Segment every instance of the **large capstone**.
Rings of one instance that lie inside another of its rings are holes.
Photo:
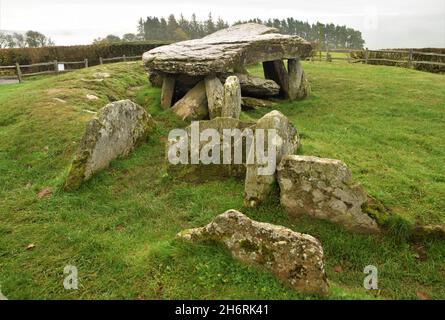
[[[144,139],[150,131],[154,129],[155,124],[151,116],[141,107],[129,100],[123,100],[108,104],[98,112],[97,116],[87,123],[85,132],[73,161],[66,181],[65,188],[69,190],[78,188],[82,183],[90,178],[96,172],[107,167],[112,160],[120,156],[124,156],[130,153],[138,143]]]
[[[167,74],[186,74],[194,76],[204,76],[227,72],[234,69],[238,70],[240,66],[266,61],[271,61],[281,59],[289,59],[297,57],[305,58],[310,56],[312,51],[312,44],[296,35],[287,35],[279,34],[277,29],[254,23],[246,23],[218,31],[203,38],[179,42],[155,48],[143,54],[143,59],[145,66],[150,73],[156,72]]]
[[[247,164],[244,199],[247,206],[253,207],[264,201],[270,192],[274,184],[276,184],[276,167],[280,162],[283,156],[295,153],[299,145],[299,138],[297,130],[289,120],[288,118],[278,111],[274,110],[259,119],[255,127],[256,133],[263,132],[264,136],[264,148],[267,161],[263,161],[256,156],[254,163]],[[271,130],[275,130],[275,137],[271,136]],[[269,151],[274,151],[274,154],[269,154]],[[272,149],[270,146],[272,143]]]
[[[329,290],[323,259],[323,250],[319,241],[310,235],[298,233],[282,226],[259,222],[250,219],[242,213],[235,210],[230,210],[218,216],[206,226],[200,228],[185,230],[178,234],[178,238],[193,242],[206,241],[210,240],[222,243],[229,249],[235,259],[247,264],[260,267],[274,274],[281,282],[302,293],[326,295]]]
[[[362,211],[362,206],[367,200],[367,196],[361,185],[353,182],[351,173],[347,166],[340,160],[328,159],[311,156],[287,155],[282,160],[278,167],[278,180],[281,192],[281,204],[290,215],[296,216],[307,214],[316,218],[325,219],[341,225],[349,230],[364,233],[373,233],[380,232],[377,224],[373,219]]]

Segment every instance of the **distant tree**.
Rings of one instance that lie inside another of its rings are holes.
[[[121,42],[122,40],[118,36],[110,34],[106,36],[105,41],[111,43]]]
[[[167,37],[169,40],[173,40],[174,39],[176,35],[175,36],[176,31],[179,27],[178,23],[176,20],[175,16],[172,14],[168,17],[167,27],[166,34],[167,32]]]
[[[210,34],[216,31],[216,27],[212,17],[212,14],[210,13],[208,14],[208,18],[205,22],[205,32],[206,34]]]
[[[323,49],[327,47],[334,48],[354,48],[361,49],[364,45],[364,41],[360,32],[351,28],[346,28],[346,26],[340,26],[332,24],[324,24],[319,22],[311,24],[290,17],[285,19],[274,19],[262,20],[258,18],[251,19],[247,21],[236,21],[234,25],[248,22],[252,22],[261,24],[278,29],[281,33],[294,35],[298,35],[309,41],[317,42]],[[181,14],[178,21],[172,13],[167,19],[154,17],[148,17],[145,19],[139,19],[137,28],[138,34],[142,39],[149,40],[171,40],[178,41],[186,39],[194,39],[199,38],[230,26],[220,16],[215,23],[210,12],[208,18],[203,21],[198,21],[194,13],[189,21]]]
[[[24,35],[19,33],[13,33],[12,37],[14,42],[13,47],[24,48],[26,45],[26,40]]]
[[[182,28],[178,27],[175,31],[173,36],[173,40],[177,41],[181,41],[188,40],[189,38],[187,34]]]
[[[25,37],[25,41],[28,47],[43,47],[49,45],[51,41],[43,34],[39,32],[30,30],[26,32]]]
[[[138,40],[138,36],[136,34],[132,33],[127,33],[122,36],[122,41],[127,42],[134,42]]]
[[[219,17],[216,24],[216,28],[217,30],[221,30],[226,28],[228,27],[228,23],[224,21],[221,17]]]
[[[194,13],[193,12],[190,24],[190,38],[194,39],[200,37],[200,26],[196,18],[196,14]]]
[[[0,32],[0,48],[4,48],[8,47],[8,43],[7,36],[5,33]]]
[[[184,31],[187,36],[187,38],[190,38],[191,36],[191,29],[190,24],[188,20],[184,18],[184,17],[181,13],[178,23],[179,27]]]
[[[93,40],[93,44],[98,44],[107,43],[105,44],[113,43],[117,43],[122,42],[121,38],[115,35],[109,34],[111,35],[108,35],[104,38],[100,38],[100,37]]]

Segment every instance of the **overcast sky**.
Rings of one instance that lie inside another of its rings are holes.
[[[178,15],[182,13],[189,18],[194,11],[200,20],[205,19],[210,10],[215,18],[219,16],[230,22],[257,17],[265,19],[277,17],[282,18],[291,17],[303,21],[342,24],[361,30],[368,48],[409,47],[445,47],[445,0],[407,0],[403,1],[387,0],[362,1],[358,0],[247,0],[155,0],[79,0],[75,1],[61,0],[0,0],[0,30],[12,30],[16,31],[37,30],[51,37],[58,45],[89,44],[94,38],[103,37],[110,33],[120,35],[129,32],[136,33],[136,25],[139,18],[149,16],[167,16],[171,13]]]

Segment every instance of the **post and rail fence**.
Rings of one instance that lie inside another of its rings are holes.
[[[433,65],[445,67],[445,59],[445,54],[441,53],[417,51],[415,49],[403,50],[393,50],[389,49],[377,50],[371,50],[367,48],[365,49],[328,49],[324,51],[318,50],[314,52],[313,56],[305,59],[311,61],[324,61],[331,62],[334,60],[343,60],[349,62],[349,63],[362,62],[366,64],[371,64],[374,62],[386,62],[398,64],[404,64],[410,68],[416,65]],[[383,58],[372,57],[371,53],[396,54],[406,55],[406,59],[393,59],[385,57]],[[414,56],[428,56],[441,58],[444,62],[419,60],[414,59]],[[347,55],[342,57],[332,55],[334,53],[343,53]]]
[[[370,50],[366,48],[365,50],[357,49],[328,49],[324,51],[319,50],[313,54],[313,56],[305,59],[311,61],[324,61],[331,62],[334,60],[342,60],[351,63],[361,62],[367,64],[374,62],[386,62],[400,64],[406,64],[409,68],[419,64],[430,65],[445,67],[445,62],[417,60],[413,59],[413,55],[420,56],[429,56],[445,58],[445,54],[441,54],[432,52],[415,51],[414,49],[406,50]],[[0,71],[5,70],[14,70],[15,75],[12,79],[17,79],[20,83],[23,82],[24,77],[48,74],[57,74],[76,70],[89,67],[88,58],[81,61],[56,61],[39,63],[24,65],[17,64],[10,66],[0,66]],[[105,58],[99,57],[99,65],[122,61],[133,61],[142,58],[142,55],[134,56],[128,56],[124,55],[119,57]],[[372,52],[378,53],[401,54],[407,55],[407,59],[398,59],[380,58],[370,57]],[[27,70],[31,68],[49,66],[50,70],[26,73],[23,69]],[[343,57],[331,55],[334,53],[343,53],[348,55]],[[79,64],[81,68],[75,68],[65,69],[65,66],[74,66]],[[356,53],[356,57],[352,56]]]
[[[18,80],[19,83],[23,82],[24,77],[41,75],[48,74],[57,74],[76,70],[89,67],[88,59],[85,59],[81,61],[61,61],[55,60],[51,62],[36,63],[34,64],[21,65],[18,63],[12,66],[0,66],[0,71],[5,70],[14,70],[15,76],[11,77],[11,76],[7,79],[13,79]],[[104,64],[108,62],[131,61],[141,59],[143,55],[137,56],[130,56],[122,55],[124,56],[109,58],[99,58],[100,64]],[[24,72],[24,70],[28,70],[37,67],[49,67],[49,70],[40,71],[34,72]],[[66,66],[76,66],[76,65],[81,67],[65,69]]]

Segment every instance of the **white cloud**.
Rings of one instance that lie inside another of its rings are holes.
[[[200,19],[205,19],[210,10],[215,18],[219,16],[230,22],[256,17],[265,18],[284,18],[290,16],[302,21],[345,24],[361,31],[370,48],[393,47],[445,47],[445,0],[426,0],[422,1],[412,0],[401,1],[389,0],[374,0],[370,1],[344,0],[331,1],[327,0],[244,0],[226,0],[222,1],[196,0],[183,1],[177,0],[125,0],[79,0],[75,1],[61,0],[0,0],[1,5],[0,22],[0,29],[13,30],[38,30],[50,36],[59,44],[81,44],[90,43],[94,38],[111,33],[121,35],[128,32],[135,32],[137,20],[142,16],[166,16],[171,13],[178,15],[182,13],[189,18],[194,11]],[[370,17],[369,12],[377,16]]]

